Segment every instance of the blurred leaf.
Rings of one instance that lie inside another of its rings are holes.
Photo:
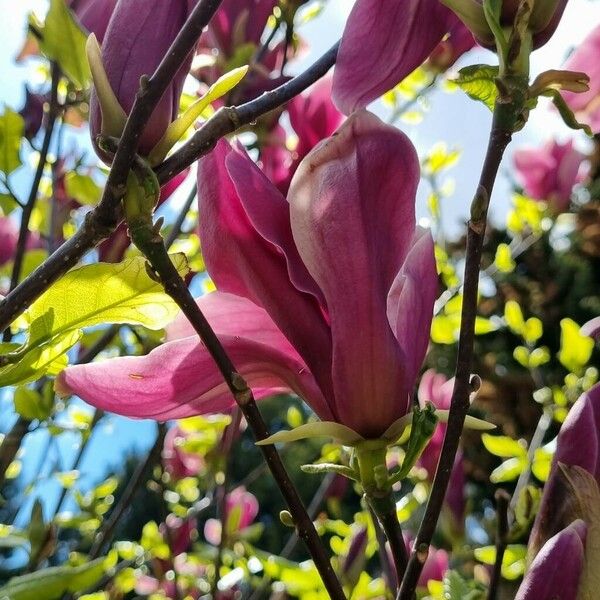
[[[516,264],[512,257],[511,250],[509,244],[502,243],[497,246],[494,263],[498,270],[502,273],[509,273],[513,271],[516,265]]]
[[[517,478],[526,467],[527,469],[527,460],[524,458],[511,458],[503,462],[503,463],[491,472],[490,477],[490,481],[496,484],[511,481]]]
[[[561,342],[558,356],[560,363],[571,372],[576,373],[580,372],[590,359],[592,351],[594,347],[594,340],[590,337],[581,334],[579,325],[569,317],[561,320],[560,324],[561,328]]]
[[[485,448],[492,454],[501,458],[518,457],[527,456],[526,448],[519,442],[507,436],[491,435],[492,434],[483,433],[481,437]]]
[[[25,251],[20,275],[19,278],[19,283],[27,277],[39,266],[44,262],[48,256],[48,252],[46,249],[37,248]],[[10,278],[13,270],[14,262],[15,261],[11,260],[0,267],[0,274]]]
[[[150,553],[153,557],[166,560],[170,557],[171,553],[168,546],[159,530],[158,525],[153,520],[144,525],[140,542],[141,546]]]
[[[20,153],[20,146],[24,131],[24,121],[21,115],[6,107],[4,112],[0,117],[0,171],[8,175],[18,168],[21,164]]]
[[[42,504],[39,499],[36,499],[31,510],[27,534],[30,545],[30,556],[32,560],[37,558],[44,544],[45,544],[48,531],[44,521]]]
[[[57,600],[66,592],[76,593],[91,587],[104,575],[105,567],[103,558],[76,567],[68,566],[53,567],[36,571],[30,574],[12,578],[4,587],[0,588],[0,598],[12,600]]]
[[[36,419],[43,421],[49,417],[53,408],[52,404],[48,404],[48,399],[52,400],[49,396],[45,398],[40,392],[32,389],[20,386],[15,391],[13,398],[15,410],[18,414],[24,418],[32,421]]]
[[[534,457],[531,468],[534,475],[538,480],[545,483],[549,476],[552,459],[554,453],[550,444],[548,444],[537,449],[534,454]]]
[[[16,479],[20,475],[22,468],[22,464],[20,460],[15,460],[10,463],[5,473],[5,476],[7,480]]]
[[[545,346],[541,346],[543,347],[535,348],[531,353],[529,359],[529,367],[533,369],[537,368],[540,366],[549,362],[551,357],[549,349]]]
[[[458,76],[454,81],[470,97],[485,104],[491,110],[493,110],[496,98],[498,93],[495,80],[498,75],[498,67],[487,65],[473,65],[463,68],[459,71]]]
[[[85,50],[87,35],[74,18],[73,14],[66,5],[65,0],[50,0],[50,7],[43,25],[36,21],[35,17],[31,17],[31,27],[41,35],[39,42],[41,51],[51,60],[56,61],[63,72],[79,89],[85,89],[89,83],[91,75]]]
[[[502,576],[507,579],[513,580],[521,576],[524,572],[526,552],[526,546],[519,544],[509,544],[505,551],[502,562]],[[474,556],[478,561],[488,565],[494,565],[496,558],[496,550],[495,546],[487,546],[474,549]]]
[[[531,317],[525,322],[522,333],[524,340],[529,344],[533,344],[542,336],[543,332],[543,325],[541,320],[535,317]]]
[[[522,332],[525,325],[525,322],[522,311],[519,305],[516,301],[510,300],[505,303],[504,315],[506,323],[513,333],[520,335]]]
[[[434,175],[453,166],[458,160],[461,154],[460,150],[455,149],[449,150],[447,146],[444,142],[437,142],[427,154],[422,162],[422,169],[426,175]]]
[[[68,196],[83,205],[88,205],[95,206],[100,199],[102,192],[102,188],[96,183],[92,177],[72,171],[67,174],[64,179],[65,187],[65,191]]]
[[[55,478],[59,481],[62,487],[66,489],[71,489],[75,484],[79,478],[80,474],[78,470],[70,470],[72,471],[60,472],[54,474]]]
[[[485,597],[481,589],[477,589],[475,582],[469,582],[463,579],[457,571],[449,570],[444,574],[443,585],[443,600],[481,600]]]
[[[515,518],[518,524],[523,528],[528,527],[535,517],[538,511],[541,495],[541,491],[532,485],[529,485],[522,489],[515,508]]]

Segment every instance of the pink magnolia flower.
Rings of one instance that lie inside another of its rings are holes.
[[[275,125],[268,139],[267,143],[262,146],[260,154],[260,163],[263,170],[283,194],[287,193],[292,178],[301,161],[317,143],[333,134],[343,120],[343,116],[335,107],[331,99],[331,79],[326,77],[320,80],[305,93],[296,97],[289,103],[287,108],[291,126],[297,137],[297,143],[292,153],[286,149],[286,132],[280,124]]]
[[[454,387],[454,378],[448,380],[444,375],[436,373],[432,368],[423,374],[418,391],[418,397],[421,407],[425,406],[427,402],[431,402],[436,408],[446,410],[450,408],[452,394]],[[460,448],[456,455],[453,469],[445,499],[457,527],[462,529],[465,507],[465,500],[464,493],[465,479],[462,450]],[[441,451],[447,425],[439,422],[432,437],[419,459],[419,465],[426,469],[430,479],[433,479]]]
[[[552,139],[540,148],[518,149],[514,154],[514,160],[517,177],[526,194],[535,199],[549,201],[556,212],[564,212],[568,210],[573,187],[584,179],[584,174],[581,168],[585,155],[575,149],[571,140],[562,144]]]
[[[587,534],[587,525],[580,519],[573,522],[547,541],[537,555],[529,568],[517,593],[514,600],[576,600],[581,576],[585,561],[585,546]]]
[[[121,0],[117,4],[109,24],[102,47],[102,61],[111,87],[121,108],[128,114],[131,110],[140,85],[141,75],[152,75],[186,21],[195,3],[190,0],[166,0],[156,3],[145,0]],[[168,126],[178,115],[179,103],[185,79],[190,67],[192,56],[191,53],[175,76],[153,112],[140,138],[139,153],[146,156],[163,136]],[[93,143],[102,129],[103,116],[95,88],[91,94],[90,115],[90,124]]]
[[[600,557],[598,533],[600,524],[598,509],[600,505],[600,384],[597,384],[575,402],[561,428],[548,480],[545,486],[539,510],[529,539],[529,553],[534,559],[517,598],[523,600],[562,598],[568,600],[583,597],[588,598],[591,589],[597,587],[596,569]]]
[[[241,374],[246,378],[258,399],[284,390],[297,392],[323,420],[340,422],[367,438],[376,437],[409,411],[413,387],[426,352],[438,283],[431,234],[415,226],[415,195],[419,177],[419,162],[408,137],[363,110],[350,117],[332,137],[322,142],[305,157],[292,180],[287,201],[244,152],[221,140],[213,152],[199,161],[198,175],[203,253],[207,269],[219,290],[197,301]],[[169,419],[229,409],[234,402],[209,355],[183,316],[170,327],[167,342],[144,357],[126,357],[98,363],[68,367],[57,379],[56,387],[62,394],[75,393],[92,404],[123,415]]]
[[[192,536],[197,527],[197,521],[195,518],[187,519],[183,519],[173,514],[169,514],[166,519],[166,523],[161,523],[159,530],[165,539],[169,540],[171,552],[172,556],[178,556],[187,550],[190,545]]]
[[[69,5],[74,12],[82,26],[91,33],[94,33],[100,44],[102,43],[111,17],[118,0],[70,0]]]
[[[19,229],[16,223],[9,217],[0,216],[0,266],[5,264],[14,259],[19,235]],[[26,249],[29,250],[42,247],[42,243],[38,234],[34,232],[30,232],[27,239],[26,245]]]
[[[453,29],[458,22],[457,13],[471,29],[482,44],[493,47],[493,38],[485,19],[481,0],[445,0],[445,4],[456,9],[456,14],[438,0],[357,0],[351,12],[343,35],[335,69],[333,90],[335,104],[346,114],[365,106],[392,88],[425,61],[445,35]],[[535,3],[530,20],[530,27],[533,32],[533,43],[536,48],[544,44],[554,31],[559,22],[567,0],[546,0]],[[508,26],[513,22],[518,2],[506,1],[502,3],[501,23]]]
[[[227,496],[225,502],[225,524],[226,538],[230,539],[241,533],[253,523],[259,511],[259,505],[258,501],[254,495],[241,486],[231,491]],[[218,545],[221,540],[221,521],[216,519],[208,519],[205,525],[204,534],[207,541],[214,545]]]
[[[28,140],[32,140],[41,128],[44,115],[44,105],[47,100],[45,96],[41,94],[33,93],[27,87],[25,88],[26,96],[24,105],[19,114],[24,118],[24,135]]]
[[[197,477],[205,464],[204,458],[195,453],[187,452],[181,447],[181,443],[185,440],[185,435],[179,426],[169,428],[165,437],[162,453],[162,458],[163,466],[170,476],[176,480],[186,477]]]
[[[422,588],[426,588],[429,581],[433,580],[438,581],[442,581],[446,572],[449,568],[449,556],[448,551],[430,546],[426,561],[418,581],[417,587]],[[412,539],[409,535],[405,535],[405,544],[409,554],[412,550]],[[385,546],[390,554],[389,546]],[[393,564],[393,559],[390,563]]]
[[[563,91],[562,95],[570,109],[574,112],[579,121],[588,124],[594,133],[600,133],[600,64],[598,57],[600,50],[600,24],[577,46],[564,65],[564,69],[586,73],[589,77],[589,91],[582,93]]]

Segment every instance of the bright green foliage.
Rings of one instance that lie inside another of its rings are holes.
[[[510,246],[503,243],[498,245],[495,258],[494,263],[500,273],[509,273],[513,271],[516,265],[516,264],[512,257]]]
[[[0,169],[5,175],[9,175],[21,165],[20,152],[21,140],[24,130],[24,121],[21,115],[6,107],[4,112],[0,117]]]
[[[53,395],[44,394],[39,391],[22,386],[19,386],[15,391],[13,399],[15,410],[19,415],[26,419],[31,420],[37,419],[43,421],[49,417],[53,408]]]
[[[523,575],[525,567],[526,561],[527,546],[520,544],[509,544],[506,549],[502,563],[502,575],[505,579],[514,580]],[[487,546],[474,549],[474,555],[476,559],[484,564],[493,565],[496,559],[496,550],[495,546]]]
[[[88,86],[91,76],[85,50],[87,36],[83,30],[76,21],[71,11],[66,5],[65,0],[50,0],[50,7],[44,23],[39,23],[32,14],[30,18],[30,26],[40,35],[40,47],[43,53],[50,59],[57,62],[63,73],[80,89],[84,89]]]
[[[560,351],[558,355],[559,360],[563,366],[573,373],[580,373],[589,360],[594,346],[594,342],[592,338],[585,336],[581,334],[579,325],[569,318],[561,319],[560,325],[561,327],[561,342]]]
[[[92,177],[75,172],[70,172],[65,177],[65,190],[67,195],[83,205],[96,205],[100,199],[102,192],[102,188],[96,183]]]
[[[528,465],[526,446],[522,443],[514,440],[506,436],[496,436],[484,433],[482,436],[482,441],[487,450],[492,454],[499,457],[507,459],[491,473],[490,480],[494,483],[499,483],[509,481],[516,479],[519,475]]]
[[[150,521],[144,525],[140,543],[143,548],[150,553],[153,557],[165,560],[170,557],[170,549],[159,530],[158,526],[154,521]]]
[[[75,567],[69,566],[51,567],[11,579],[8,584],[0,589],[0,598],[7,598],[11,600],[55,600],[61,597],[66,592],[76,593],[84,590],[94,585],[105,573],[105,559],[101,558]]]
[[[453,81],[470,97],[485,104],[492,111],[498,92],[496,85],[495,80],[498,75],[498,67],[487,65],[471,65],[460,70],[458,77]]]

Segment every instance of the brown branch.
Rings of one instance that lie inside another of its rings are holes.
[[[496,600],[498,593],[498,589],[501,577],[501,572],[504,554],[507,547],[509,530],[508,517],[508,511],[510,496],[505,490],[500,489],[495,493],[496,503],[496,517],[497,521],[496,532],[496,556],[487,596],[487,600]]]
[[[114,187],[115,176],[109,178],[101,203],[89,213],[80,229],[39,267],[0,302],[0,330],[4,329],[54,282],[75,265],[84,255],[112,233],[121,219],[120,200],[124,190],[123,178],[120,186]],[[335,64],[339,42],[328,51],[303,73],[279,87],[257,98],[238,107],[222,108],[214,114],[192,138],[155,170],[162,185],[211,150],[220,138],[252,123],[261,116],[286,103],[321,78]],[[113,164],[113,171],[121,160],[128,160],[127,171],[133,162],[133,157],[124,156],[124,151],[116,154]],[[130,130],[126,128],[121,141],[121,146]]]
[[[504,152],[511,140],[516,120],[521,114],[524,98],[519,95],[521,82],[515,82],[514,98],[502,97],[496,102],[488,146],[477,190],[471,206],[471,218],[468,224],[463,300],[454,387],[446,432],[431,492],[398,595],[396,600],[411,600],[414,596],[417,583],[428,555],[430,545],[442,507],[469,404],[470,386],[480,267],[490,197]]]

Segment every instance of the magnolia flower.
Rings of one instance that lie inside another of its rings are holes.
[[[140,85],[141,75],[152,75],[186,21],[195,3],[189,0],[166,0],[156,3],[145,0],[120,0],[117,5],[110,21],[102,47],[101,58],[93,37],[88,44],[88,54],[94,78],[94,87],[91,98],[90,113],[90,124],[93,143],[99,133],[120,137],[127,115],[131,110]],[[147,155],[162,138],[171,122],[177,117],[183,85],[191,63],[191,53],[177,73],[155,108],[140,137],[139,148],[140,155]],[[103,160],[108,158],[97,148]]]
[[[171,477],[176,480],[186,477],[198,477],[205,464],[203,457],[195,453],[187,452],[181,447],[181,443],[185,440],[185,434],[180,427],[176,426],[169,429],[165,437],[161,456],[164,468]]]
[[[227,494],[225,501],[225,524],[226,538],[229,539],[241,534],[254,522],[259,510],[259,506],[258,501],[252,493],[246,491],[245,487],[238,487]],[[214,545],[219,545],[221,538],[221,521],[216,519],[208,519],[205,525],[204,532],[204,536],[208,542]]]
[[[573,406],[559,433],[556,451],[529,542],[529,553],[534,559],[524,581],[518,600],[541,600],[557,598],[568,600],[594,598],[600,585],[600,579],[597,567],[600,550],[600,493],[598,485],[600,478],[600,383],[581,396]]]
[[[19,229],[16,223],[9,217],[0,216],[0,266],[5,264],[14,259],[19,235]],[[26,249],[29,250],[42,247],[42,242],[36,232],[29,232],[26,244]]]
[[[438,286],[431,233],[415,227],[415,196],[420,166],[414,148],[406,136],[363,110],[350,117],[331,138],[327,139],[310,152],[298,167],[286,200],[245,153],[222,140],[212,153],[199,160],[198,174],[203,255],[208,270],[219,291],[200,298],[198,302],[239,372],[246,378],[258,399],[284,391],[293,391],[303,398],[322,420],[339,422],[365,437],[376,438],[410,410],[412,391],[427,349],[434,302]],[[211,358],[183,316],[168,331],[167,342],[146,356],[118,358],[103,362],[69,367],[57,379],[56,388],[63,394],[74,393],[94,405],[125,415],[163,420],[211,412],[224,412],[234,401]]]
[[[449,69],[464,54],[473,48],[477,45],[472,33],[463,23],[459,21],[452,26],[449,31],[447,36],[440,41],[430,54],[427,60],[426,66],[430,69],[438,73],[442,73]]]
[[[454,378],[448,380],[444,375],[436,373],[432,368],[423,374],[418,390],[418,399],[422,408],[430,401],[436,408],[446,410],[450,409],[451,399],[454,387]],[[462,449],[459,449],[456,454],[453,468],[445,499],[454,521],[454,525],[462,529],[464,516],[465,504],[464,492],[465,480]],[[418,464],[427,470],[429,478],[433,479],[441,451],[447,425],[446,423],[438,423],[432,437],[420,456]]]
[[[568,211],[573,186],[582,181],[584,175],[581,168],[585,155],[575,149],[571,140],[562,144],[552,139],[540,148],[518,149],[514,154],[514,160],[517,177],[526,194],[535,199],[548,201],[558,213]]]
[[[32,140],[39,131],[42,125],[44,114],[44,105],[46,101],[46,97],[41,94],[33,93],[26,86],[25,90],[26,94],[24,106],[19,113],[24,118],[24,135],[28,140]]]
[[[292,178],[301,161],[317,143],[328,137],[335,131],[342,121],[343,115],[336,109],[331,100],[331,78],[325,77],[315,84],[305,93],[297,96],[288,104],[287,108],[291,126],[297,137],[297,142],[291,153],[286,147],[287,136],[284,128],[277,123],[271,132],[266,143],[261,147],[260,162],[263,171],[282,193],[287,193]]]
[[[484,15],[481,0],[419,0],[357,0],[351,12],[343,35],[334,73],[333,95],[336,105],[346,114],[365,106],[392,88],[425,61],[445,35],[457,25],[459,17],[482,44],[493,48],[494,40]],[[529,24],[533,35],[534,47],[538,47],[547,41],[559,22],[567,0],[544,0],[535,2]],[[519,3],[512,0],[503,0],[501,17],[502,25],[511,26]]]
[[[575,93],[566,91],[562,92],[563,97],[570,108],[575,114],[579,121],[588,124],[594,133],[600,133],[600,63],[597,58],[600,51],[600,26],[597,26],[582,42],[577,45],[574,51],[566,62],[564,68],[571,71],[585,72],[589,77],[589,91],[582,93]]]

